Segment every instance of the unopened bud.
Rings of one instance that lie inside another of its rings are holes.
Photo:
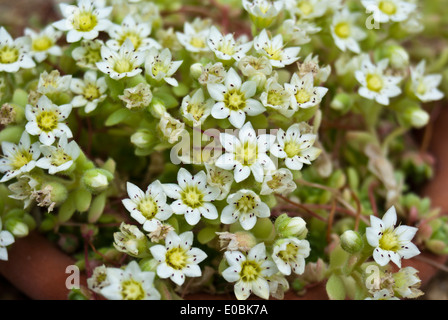
[[[109,171],[102,169],[91,169],[86,171],[82,179],[84,185],[87,189],[93,193],[98,193],[103,191],[107,189],[109,185],[109,182],[113,179],[113,175]]]
[[[156,259],[152,258],[147,258],[140,260],[139,265],[142,271],[146,272],[150,271],[151,272],[155,272],[157,271],[157,267],[159,264],[159,263]]]
[[[352,230],[347,230],[341,235],[340,240],[341,247],[347,252],[351,254],[357,253],[358,252],[362,249],[364,245],[363,240],[360,234],[359,233]]]
[[[29,229],[28,225],[19,219],[15,218],[10,218],[12,219],[7,219],[5,222],[5,229],[10,232],[16,237],[20,238],[22,237],[26,237],[29,233]]]
[[[154,132],[151,131],[146,129],[143,129],[139,130],[131,136],[131,143],[135,145],[138,148],[144,149],[152,147],[157,141],[158,140],[155,136]]]
[[[340,112],[345,112],[349,110],[352,104],[352,100],[349,94],[345,93],[338,93],[333,99],[330,104],[330,107],[335,110],[342,111]]]
[[[166,108],[164,104],[161,100],[157,99],[153,99],[148,109],[150,110],[151,115],[158,119],[160,119],[166,112]]]
[[[308,232],[306,226],[306,222],[300,217],[295,217],[291,218],[285,213],[278,216],[275,222],[275,227],[277,232],[280,237],[284,238],[293,237],[297,237],[301,239],[305,238]]]
[[[141,258],[145,257],[149,255],[148,245],[149,241],[143,232],[142,233],[138,227],[134,225],[130,225],[122,223],[120,227],[120,232],[114,233],[114,246],[118,251],[126,253],[132,256]]]
[[[193,79],[197,79],[201,76],[203,71],[203,67],[201,63],[195,63],[191,65],[190,69],[190,73]]]

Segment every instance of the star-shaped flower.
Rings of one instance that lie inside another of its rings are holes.
[[[228,118],[232,125],[237,128],[241,128],[246,120],[246,115],[253,116],[259,115],[266,110],[259,101],[252,98],[256,93],[256,81],[246,81],[243,83],[237,72],[232,67],[227,73],[223,84],[217,83],[210,83],[206,86],[210,95],[216,102],[212,108],[211,115],[217,119],[223,119]]]
[[[175,283],[180,286],[184,283],[186,277],[197,277],[201,276],[202,272],[198,264],[204,260],[208,256],[205,252],[198,248],[192,247],[193,241],[193,232],[189,231],[178,235],[175,231],[170,231],[165,239],[165,245],[155,245],[150,248],[151,253],[158,262],[157,271],[158,276],[163,279],[170,278]]]
[[[395,207],[392,206],[384,215],[381,219],[372,215],[370,218],[371,226],[366,229],[366,235],[368,243],[374,248],[373,257],[379,265],[384,266],[391,261],[395,263],[399,267],[401,267],[401,259],[408,259],[414,257],[420,253],[419,249],[411,241],[418,229],[414,227],[401,225],[396,228],[397,218]]]
[[[213,220],[218,218],[218,212],[216,208],[212,203],[217,198],[220,193],[218,188],[207,184],[207,179],[205,171],[201,171],[195,175],[190,174],[186,169],[182,168],[178,171],[177,181],[178,179],[178,184],[164,184],[163,189],[169,197],[175,199],[171,206],[174,213],[180,215],[184,215],[188,224],[195,225],[199,222],[202,216],[208,219]]]

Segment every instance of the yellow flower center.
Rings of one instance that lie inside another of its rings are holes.
[[[280,92],[281,91],[275,90],[270,90],[268,93],[267,99],[267,103],[274,106],[279,106],[284,104],[286,99],[285,100],[285,95]]]
[[[296,141],[292,140],[285,142],[284,149],[285,153],[287,154],[288,158],[292,158],[301,154],[301,149],[302,151],[301,144]]]
[[[243,197],[236,202],[236,209],[241,212],[248,212],[253,211],[256,205],[256,199],[251,195],[247,195]]]
[[[142,40],[140,36],[136,33],[132,31],[127,31],[129,32],[124,33],[118,41],[118,42],[120,46],[128,39],[132,42],[133,45],[135,50],[137,50],[140,46],[142,42]]]
[[[281,60],[282,58],[283,57],[281,48],[275,48],[271,45],[272,46],[266,47],[264,48],[265,52],[270,56],[270,59],[275,60]]]
[[[38,126],[42,131],[46,132],[50,132],[56,129],[58,125],[58,123],[59,117],[57,112],[55,111],[42,111],[37,115],[36,120]]]
[[[310,100],[311,96],[306,90],[302,89],[300,91],[299,89],[295,95],[295,96],[297,103],[302,104],[308,102]]]
[[[114,70],[118,73],[125,73],[130,72],[133,70],[133,66],[128,59],[120,59],[116,61],[115,60]]]
[[[202,103],[198,103],[196,104],[188,104],[187,108],[186,109],[187,113],[191,114],[196,121],[199,121],[204,114],[205,110],[204,109],[204,104]]]
[[[47,36],[42,36],[33,40],[32,45],[32,50],[35,51],[40,52],[45,51],[49,49],[53,46],[53,41]]]
[[[399,240],[396,234],[390,229],[389,229],[385,231],[384,232],[382,236],[379,240],[379,247],[384,250],[397,252],[400,249]]]
[[[283,261],[294,261],[296,256],[297,256],[298,248],[297,246],[291,243],[288,243],[285,250],[279,252],[278,255]]]
[[[51,159],[52,165],[59,166],[73,159],[61,149],[57,149],[57,151],[51,155]]]
[[[351,33],[351,31],[350,24],[346,22],[340,22],[335,26],[334,31],[337,36],[344,39],[349,37]]]
[[[298,6],[303,15],[307,16],[311,14],[314,10],[314,8],[312,4],[308,1],[304,0],[306,1],[301,1]]]
[[[84,89],[84,96],[87,100],[92,101],[96,99],[100,98],[101,94],[97,85],[93,84],[94,83],[90,83],[86,85]]]
[[[19,51],[15,48],[7,46],[5,46],[0,49],[0,63],[3,64],[9,64],[13,63],[17,61],[19,57]]]
[[[368,74],[366,78],[367,86],[368,89],[372,91],[379,92],[383,87],[383,81],[381,77],[376,74]]]
[[[149,220],[153,218],[154,218],[158,211],[158,207],[155,201],[150,197],[146,197],[140,201],[137,208],[142,214],[145,218]]]
[[[12,162],[11,161],[11,166],[16,170],[17,170],[21,168],[25,165],[32,161],[32,154],[31,154],[26,150],[19,150],[21,151],[17,152]]]
[[[205,48],[206,46],[206,44],[203,37],[192,37],[190,41],[190,43],[193,47],[200,48]]]
[[[190,207],[194,209],[202,206],[203,202],[204,194],[195,186],[188,186],[181,194],[181,199],[183,203]]]
[[[282,177],[277,175],[272,176],[272,179],[267,182],[268,187],[275,190],[276,189],[280,188],[283,184],[282,181]]]
[[[259,264],[255,261],[247,261],[247,260],[243,262],[242,261],[240,275],[242,281],[247,282],[251,282],[256,280],[259,276],[261,272],[261,269]]]
[[[231,56],[235,53],[235,49],[234,46],[232,46],[230,42],[224,42],[220,47],[219,45],[218,50],[221,52]]]
[[[254,164],[257,159],[258,153],[258,148],[257,144],[252,144],[247,141],[243,144],[240,144],[235,150],[235,157],[238,162],[244,165],[250,166],[250,165]]]
[[[179,247],[177,247],[170,249],[166,254],[166,263],[171,267],[176,270],[181,270],[185,268],[187,264],[188,260],[188,257],[184,249],[183,249]]]
[[[232,90],[231,90],[225,94],[224,98],[224,102],[227,107],[231,110],[236,111],[243,109],[246,105],[246,101],[244,95],[240,90],[236,89]]]
[[[162,62],[161,61],[157,61],[153,64],[152,69],[152,73],[155,77],[156,76],[160,73],[165,74],[167,74],[168,70],[168,66]]]
[[[141,283],[135,280],[131,279],[129,280],[124,281],[120,284],[122,285],[121,295],[122,293],[123,300],[143,300],[145,296],[145,292],[143,288]]]
[[[396,5],[391,1],[381,1],[379,5],[379,9],[383,12],[388,15],[392,15],[396,13],[397,9]]]
[[[83,32],[88,32],[92,30],[97,26],[98,22],[97,17],[91,12],[84,11],[79,13],[74,17],[73,24],[73,26],[75,30]]]

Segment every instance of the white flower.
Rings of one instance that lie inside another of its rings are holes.
[[[185,132],[185,123],[183,123],[171,116],[168,112],[164,112],[160,119],[160,121],[158,125],[158,127],[161,131],[163,135],[171,145],[178,141],[180,137]]]
[[[102,61],[96,63],[97,68],[104,73],[109,75],[113,80],[119,80],[125,77],[134,77],[142,72],[141,66],[145,60],[146,52],[135,51],[131,40],[126,39],[117,52],[106,46],[102,46],[101,51]]]
[[[44,157],[37,161],[36,166],[48,170],[48,173],[52,175],[57,173],[66,171],[70,169],[78,157],[80,153],[80,149],[78,145],[75,141],[68,142],[66,134],[62,134],[58,143],[57,146],[48,146],[42,145],[40,149]]]
[[[3,157],[0,161],[0,172],[5,173],[0,182],[5,182],[23,173],[29,172],[36,167],[36,162],[40,155],[39,143],[37,142],[31,144],[29,134],[24,130],[18,145],[12,143],[7,141],[2,142]]]
[[[23,33],[31,38],[31,47],[30,54],[37,62],[41,62],[45,60],[49,55],[58,56],[62,56],[62,51],[61,47],[57,45],[57,42],[62,35],[62,32],[56,30],[50,25],[39,32],[37,32],[27,27]]]
[[[337,47],[343,51],[349,50],[355,53],[359,54],[361,50],[358,42],[366,38],[366,33],[360,28],[355,25],[356,21],[360,15],[360,13],[351,13],[347,8],[343,8],[345,9],[337,12],[333,15],[333,19],[331,25],[331,33]]]
[[[107,279],[105,284],[103,283],[98,289],[101,295],[102,295],[109,300],[160,300],[161,296],[154,286],[154,280],[155,276],[154,272],[146,271],[142,271],[136,261],[131,261],[126,267],[125,269],[115,268],[107,268],[106,271]]]
[[[259,243],[248,252],[247,256],[238,251],[225,251],[225,257],[229,265],[229,267],[222,272],[222,274],[225,280],[232,283],[236,281],[234,288],[234,292],[238,300],[245,300],[253,293],[261,298],[265,299],[269,299],[270,288],[267,279],[273,275],[278,271],[274,263],[266,258],[266,248],[264,243]]]
[[[219,188],[220,193],[215,200],[221,200],[225,199],[230,191],[232,184],[234,180],[232,173],[228,171],[215,166],[215,165],[206,163],[205,166],[207,174],[207,182],[210,186]]]
[[[184,25],[183,32],[176,32],[177,39],[186,50],[193,53],[210,51],[210,49],[207,45],[207,38],[210,32],[209,27],[201,30],[197,30],[190,22],[185,22]]]
[[[269,277],[267,277],[267,280],[269,284],[270,295],[276,299],[281,300],[285,299],[284,298],[284,293],[288,291],[290,287],[288,281],[284,275],[280,273],[277,273]]]
[[[14,237],[9,231],[5,230],[2,231],[2,221],[0,216],[0,260],[7,261],[8,261],[8,254],[7,249],[6,247],[14,243],[15,241]]]
[[[243,8],[249,13],[250,18],[255,25],[259,28],[266,28],[270,26],[282,12],[284,5],[284,1],[280,0],[280,1],[255,0],[251,1],[247,0],[243,0],[242,3]]]
[[[211,110],[214,103],[212,99],[205,100],[204,93],[201,87],[194,93],[192,97],[189,95],[183,98],[181,106],[181,111],[183,116],[192,123],[194,127],[199,126],[204,122],[211,113]]]
[[[72,104],[67,104],[58,106],[54,104],[44,95],[38,101],[36,107],[29,105],[26,106],[25,115],[28,122],[25,127],[26,131],[31,135],[38,135],[41,143],[45,145],[50,145],[54,143],[57,137],[61,137],[65,133],[68,138],[72,138],[72,133],[67,124],[62,121],[67,119],[72,109]]]
[[[260,100],[265,107],[275,109],[280,113],[287,117],[291,117],[297,110],[290,108],[291,104],[291,100],[293,93],[291,90],[287,90],[285,87],[278,83],[278,75],[276,72],[275,75],[269,78],[266,82],[264,90],[260,96]]]
[[[244,42],[239,40],[235,41],[233,34],[227,34],[223,36],[218,29],[214,26],[212,26],[209,35],[207,39],[207,43],[209,47],[215,54],[218,59],[225,60],[229,60],[233,59],[239,61],[250,50],[252,46],[252,42],[248,41]]]
[[[310,42],[311,40],[310,35],[320,32],[321,28],[312,23],[306,21],[300,20],[302,21],[297,21],[294,19],[287,19],[283,21],[279,31],[282,34],[284,42],[286,42],[291,45],[302,45]]]
[[[297,110],[300,108],[310,108],[315,106],[319,104],[322,100],[325,95],[328,91],[328,89],[324,87],[317,86],[316,88],[314,85],[314,78],[312,73],[310,72],[301,77],[296,73],[294,73],[291,79],[290,83],[285,83],[285,89],[291,92],[291,106],[293,110]]]
[[[416,246],[411,241],[418,229],[414,227],[400,225],[396,228],[394,228],[397,221],[397,215],[394,207],[392,206],[381,219],[378,218],[372,215],[370,218],[371,226],[365,229],[368,243],[374,248],[373,257],[379,265],[384,266],[391,261],[395,263],[399,267],[401,267],[401,259],[409,259],[419,254],[420,252]]]
[[[53,70],[49,73],[46,71],[42,72],[39,77],[38,85],[37,86],[36,91],[39,95],[37,96],[45,95],[50,99],[59,93],[68,92],[70,88],[70,84],[72,80],[72,75],[68,75],[62,76],[58,70]]]
[[[437,101],[443,98],[444,94],[437,88],[440,84],[442,80],[442,75],[436,74],[425,75],[425,71],[426,61],[422,60],[416,67],[410,67],[411,75],[411,89],[414,94],[423,102]]]
[[[205,171],[201,171],[195,175],[191,175],[186,169],[182,168],[178,172],[178,184],[164,184],[163,188],[168,197],[175,199],[171,206],[174,213],[180,215],[184,215],[188,224],[195,225],[199,222],[202,216],[208,219],[213,220],[218,218],[218,212],[215,206],[211,202],[215,201],[220,192],[218,188],[208,185]]]
[[[172,61],[172,56],[171,51],[167,48],[160,51],[155,48],[151,48],[148,53],[146,59],[145,66],[146,74],[158,82],[163,80],[169,84],[176,87],[178,86],[178,81],[173,77],[174,73],[178,70],[183,61]]]
[[[207,256],[205,252],[198,248],[192,247],[193,241],[193,232],[189,231],[178,235],[173,231],[168,233],[165,239],[165,246],[161,245],[152,246],[150,249],[152,256],[160,263],[157,267],[157,275],[163,279],[170,278],[175,283],[180,286],[185,282],[185,277],[201,277],[202,272],[198,264],[204,260]]]
[[[59,6],[64,19],[58,21],[53,23],[54,27],[62,31],[68,31],[67,36],[67,42],[72,43],[80,41],[82,39],[91,40],[97,38],[100,31],[105,31],[110,26],[111,22],[107,19],[112,11],[112,7],[103,7],[97,6],[95,1],[89,0],[78,0],[76,5],[70,5],[62,2]]]
[[[160,181],[156,180],[148,186],[146,191],[144,192],[137,186],[127,181],[127,191],[129,198],[123,199],[122,202],[133,218],[139,223],[143,225],[143,229],[149,232],[156,230],[160,224],[170,218],[173,212],[169,204],[166,203],[167,198]]]
[[[227,201],[228,205],[222,210],[221,217],[221,222],[225,224],[232,224],[238,221],[245,230],[249,230],[253,228],[257,222],[257,218],[266,218],[270,216],[270,209],[265,203],[261,201],[260,197],[252,190],[242,189],[228,196]]]
[[[274,193],[280,194],[282,195],[286,195],[290,193],[295,190],[296,190],[297,186],[293,180],[293,176],[290,170],[283,168],[279,169],[266,174],[261,187],[260,195],[268,195]]]
[[[75,78],[71,80],[70,88],[72,92],[76,94],[71,103],[73,107],[84,107],[85,112],[87,113],[91,112],[96,109],[99,103],[105,100],[107,88],[105,77],[98,78],[97,73],[92,70],[88,70],[84,75],[83,80]]]
[[[281,273],[285,275],[291,275],[291,271],[292,272],[299,275],[305,271],[305,258],[309,257],[310,251],[310,243],[306,240],[300,240],[296,238],[287,238],[279,241],[274,245],[273,250],[272,257],[278,268]]]
[[[130,39],[133,45],[135,50],[140,51],[148,50],[153,47],[160,49],[161,45],[155,40],[149,37],[151,33],[151,23],[146,22],[144,23],[137,23],[131,14],[125,17],[120,25],[113,24],[107,31],[111,39],[106,42],[107,46],[116,51],[118,51],[126,39]]]
[[[403,78],[396,76],[390,76],[385,74],[385,71],[388,65],[389,61],[387,58],[380,61],[375,66],[370,60],[370,58],[366,57],[362,61],[360,70],[355,71],[355,77],[361,85],[358,91],[359,95],[370,100],[374,100],[380,104],[389,106],[390,98],[395,97],[401,94],[401,90],[398,85]]]
[[[98,69],[95,63],[102,61],[101,52],[101,47],[105,46],[103,41],[97,39],[95,40],[85,40],[81,41],[80,46],[75,48],[72,52],[72,58],[76,61],[78,66],[82,68],[94,69],[94,70]]]
[[[286,0],[287,4],[291,11],[293,13],[302,19],[309,19],[309,20],[321,17],[325,14],[331,2],[337,2],[334,0],[331,1],[327,0]]]
[[[258,36],[254,37],[254,47],[258,53],[267,57],[268,57],[272,66],[278,68],[282,68],[293,63],[299,59],[298,55],[300,51],[300,47],[294,47],[284,48],[283,39],[282,34],[277,34],[274,38],[270,39],[266,30],[267,29],[263,29]]]
[[[36,189],[39,184],[39,182],[28,174],[23,174],[18,177],[18,181],[8,185],[8,189],[13,193],[7,196],[9,197],[24,202],[24,209],[28,208],[32,201],[31,196]]]
[[[285,159],[285,163],[288,168],[292,170],[301,170],[304,164],[309,164],[318,157],[321,152],[321,150],[313,146],[317,136],[311,133],[302,133],[299,124],[294,124],[288,128],[286,132],[281,129],[278,130],[277,137],[277,143],[273,144],[270,150],[271,153],[278,158]]]
[[[232,67],[227,73],[225,80],[225,84],[212,83],[207,84],[207,88],[210,95],[216,102],[212,108],[212,116],[217,119],[222,119],[229,118],[230,123],[237,128],[241,128],[246,120],[246,115],[253,116],[259,115],[266,110],[259,101],[252,98],[256,93],[256,83],[253,81],[247,81],[243,83],[237,72]]]
[[[30,50],[31,42],[28,37],[20,37],[14,40],[4,27],[0,27],[0,72],[5,71],[3,72],[13,73],[17,72],[21,68],[25,69],[34,68],[36,65],[34,61],[33,61],[29,52]]]
[[[141,231],[138,226],[134,225],[127,224],[122,222],[120,226],[120,231],[113,234],[114,238],[113,246],[119,251],[130,255],[134,257],[141,258],[149,256],[148,247],[149,241],[145,234]]]
[[[393,290],[396,295],[403,298],[417,298],[424,294],[419,288],[421,284],[421,281],[417,274],[419,271],[412,267],[408,267],[401,268],[397,273],[392,274],[393,282]]]
[[[126,103],[126,108],[133,110],[140,110],[144,108],[149,105],[152,100],[153,96],[150,87],[151,86],[143,82],[131,88],[127,88],[124,90],[124,94],[119,96],[120,100]]]
[[[382,23],[386,23],[390,21],[395,22],[400,22],[406,20],[411,13],[416,9],[417,5],[408,1],[398,0],[361,0],[361,2],[367,10],[371,13],[373,13],[373,17],[376,22]]]
[[[273,69],[268,58],[265,56],[261,56],[257,57],[253,56],[244,56],[238,63],[238,68],[241,70],[242,74],[248,77],[253,77],[259,75],[263,75],[267,76],[271,74]]]
[[[369,297],[364,300],[399,300],[399,298],[395,297],[393,293],[390,290],[386,289],[381,289],[383,290],[376,291],[373,295],[372,297]]]
[[[226,152],[217,159],[215,163],[216,166],[227,170],[234,170],[234,177],[236,182],[240,182],[248,178],[251,172],[257,182],[262,182],[264,177],[265,170],[271,170],[275,169],[275,165],[266,153],[275,142],[275,136],[268,134],[257,135],[250,122],[247,122],[239,131],[238,137],[227,133],[220,133],[220,141]]]
[[[226,76],[227,72],[222,63],[220,62],[214,63],[216,64],[209,63],[205,66],[201,66],[202,72],[198,79],[198,81],[201,85],[205,85],[213,83],[222,83],[224,80]]]

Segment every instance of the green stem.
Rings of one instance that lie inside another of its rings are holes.
[[[390,144],[397,138],[407,132],[408,128],[401,126],[400,126],[395,129],[387,136],[383,142],[382,147],[383,154],[385,157],[388,153]]]

